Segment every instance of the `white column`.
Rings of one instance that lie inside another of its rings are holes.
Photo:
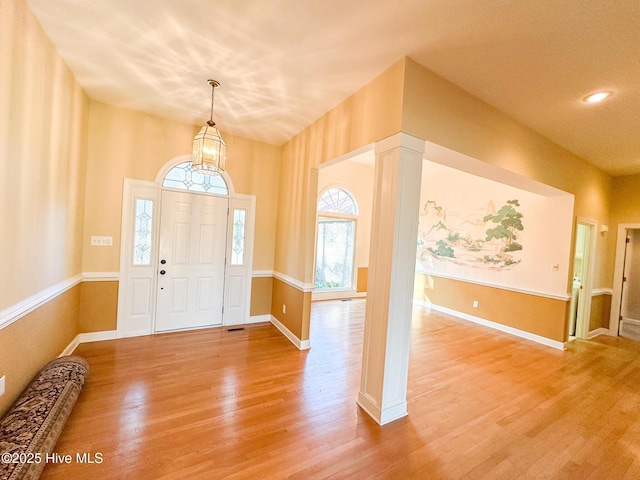
[[[403,133],[399,133],[376,143],[375,185],[372,220],[367,300],[365,318],[364,345],[361,382],[358,403],[376,422],[382,425],[407,415],[407,405],[406,398],[412,309],[422,165],[424,141]]]

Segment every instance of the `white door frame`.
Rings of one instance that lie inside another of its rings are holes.
[[[619,327],[622,289],[622,278],[624,274],[624,268],[625,246],[627,235],[627,230],[636,229],[640,229],[640,224],[635,223],[631,224],[618,224],[616,243],[613,285],[613,290],[610,314],[609,329],[609,335],[618,336]]]
[[[164,178],[173,167],[190,159],[192,155],[182,155],[171,160],[161,167],[154,182],[124,178],[121,226],[121,241],[117,320],[117,338],[151,334],[155,332],[156,298],[158,262],[159,222],[161,205],[160,195]],[[244,308],[240,308],[240,316],[236,313],[230,321],[234,324],[250,322],[251,277],[254,242],[255,196],[236,193],[231,179],[226,172],[220,172],[227,185],[230,210],[227,226],[227,245],[231,244],[233,232],[233,205],[247,210],[250,220],[247,227],[245,243],[247,265],[244,286]],[[154,211],[152,225],[152,251],[150,264],[142,268],[132,265],[132,254],[133,248],[135,203],[140,197],[154,201]],[[226,291],[230,270],[225,267],[225,291],[223,296],[225,304],[229,295]],[[137,299],[133,293],[136,279],[144,293]],[[144,269],[143,273],[138,280],[136,272]],[[223,326],[228,324],[223,312]],[[178,190],[187,193],[186,190]]]
[[[124,179],[121,227],[120,256],[116,336],[119,338],[152,334],[155,327],[155,292],[157,285],[157,255],[151,255],[150,264],[145,266],[134,266],[132,258],[135,222],[131,222],[134,216],[136,200],[141,199],[152,200],[154,209],[151,239],[152,245],[157,245],[159,240],[158,215],[158,209],[160,201],[160,189],[155,186],[153,182],[129,179]]]
[[[595,250],[597,227],[597,221],[582,217],[577,217],[576,221],[575,238],[577,238],[577,233],[578,225],[583,225],[589,227],[589,233],[585,247],[586,247],[583,256],[583,261],[581,285],[577,309],[576,338],[587,339],[589,335],[589,322],[591,309],[592,297],[593,269],[595,258]],[[575,257],[575,243],[574,245],[574,259]]]

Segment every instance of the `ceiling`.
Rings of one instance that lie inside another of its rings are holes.
[[[640,173],[640,0],[427,0],[379,1],[361,0],[165,0],[143,1],[27,0],[83,88],[92,99],[199,125],[208,120],[210,103],[209,77],[218,80],[222,86],[216,90],[214,118],[223,131],[273,144],[280,145],[404,56],[410,58],[613,175]],[[615,94],[600,105],[588,105],[580,100],[589,93],[606,88]]]

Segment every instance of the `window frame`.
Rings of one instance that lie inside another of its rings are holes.
[[[331,185],[321,191],[316,202],[316,230],[314,254],[314,292],[329,292],[350,291],[355,289],[356,269],[356,244],[358,228],[359,206],[355,197],[347,188],[337,185]],[[349,286],[321,288],[317,287],[316,279],[318,255],[319,225],[322,217],[348,221],[353,221],[353,249],[351,263],[351,277]],[[333,211],[319,210],[318,205],[323,195],[328,191],[334,189],[339,189],[346,193],[352,200],[356,214],[350,214]]]
[[[184,183],[184,187],[178,186],[165,185],[165,181],[167,181],[167,177],[176,169],[183,169],[183,166],[190,164],[190,161],[183,161],[174,165],[165,172],[160,180],[160,188],[168,190],[187,192],[195,194],[199,194],[210,195],[229,198],[232,194],[232,190],[225,176],[220,173],[211,175],[207,174],[196,173],[203,176],[214,177],[219,177],[223,183],[226,191],[226,193],[220,193],[213,190],[213,188],[205,191],[199,190],[193,190]],[[169,181],[178,182],[178,180],[169,179]]]

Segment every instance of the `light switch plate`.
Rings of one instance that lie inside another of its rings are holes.
[[[4,393],[5,391],[5,378],[4,374],[1,378],[0,376],[0,395],[1,397]]]
[[[111,236],[91,236],[91,246],[112,246],[113,244],[113,237]]]

